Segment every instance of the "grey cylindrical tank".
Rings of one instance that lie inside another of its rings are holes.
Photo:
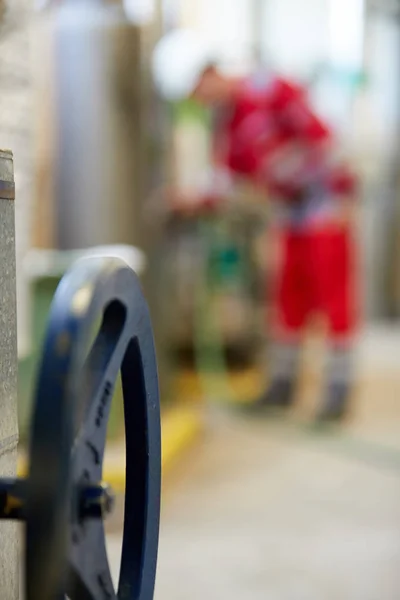
[[[55,133],[55,215],[56,243],[59,249],[76,249],[95,245],[120,243],[141,246],[141,214],[142,186],[141,81],[140,32],[126,17],[121,3],[109,0],[65,0],[53,12],[53,36],[55,97],[54,101]]]
[[[161,394],[163,398],[169,395],[170,368],[165,338],[161,297],[158,282],[158,268],[159,258],[156,245],[158,235],[148,229],[143,219],[143,206],[150,189],[160,183],[160,167],[163,160],[157,114],[152,108],[155,99],[149,91],[149,75],[144,53],[145,46],[141,30],[127,19],[121,2],[117,0],[60,0],[44,18],[43,36],[50,41],[47,46],[52,70],[49,118],[52,123],[50,137],[53,188],[51,218],[54,230],[53,245],[60,250],[71,250],[106,244],[126,244],[138,247],[144,251],[149,263],[143,281],[152,316],[158,356]]]

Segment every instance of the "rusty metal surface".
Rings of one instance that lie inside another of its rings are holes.
[[[15,184],[13,183],[0,180],[0,199],[5,199],[14,200],[15,198]]]

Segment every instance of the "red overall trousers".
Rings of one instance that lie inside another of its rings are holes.
[[[296,229],[289,226],[277,228],[274,232],[279,249],[278,263],[273,281],[273,329],[276,339],[284,343],[297,342],[310,318],[317,314],[325,318],[328,328],[329,341],[342,345],[352,344],[358,319],[356,275],[357,271],[354,240],[350,227],[333,221],[328,222],[301,229]]]

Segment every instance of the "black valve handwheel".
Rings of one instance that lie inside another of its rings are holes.
[[[92,258],[80,261],[63,277],[53,300],[34,400],[29,459],[29,474],[23,492],[15,492],[16,500],[7,507],[19,512],[18,497],[23,496],[20,518],[26,519],[26,600],[115,600],[152,600],[154,592],[159,526],[161,468],[160,413],[157,371],[152,329],[148,309],[135,273],[121,260]],[[116,380],[120,372],[122,382],[126,444],[126,474],[125,507],[121,566],[118,590],[114,590],[107,557],[103,518],[112,506],[112,494],[102,482],[102,469],[108,418]]]

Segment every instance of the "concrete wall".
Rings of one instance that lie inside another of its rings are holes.
[[[14,201],[9,192],[5,192],[3,183],[0,187],[0,255],[2,259],[0,263],[0,336],[1,342],[0,365],[0,476],[15,476],[16,470],[18,433],[17,418],[17,342],[16,319],[16,287]],[[1,597],[8,600],[18,600],[18,595],[19,568],[18,563],[17,527],[15,523],[0,522],[0,583]],[[13,183],[13,166],[11,152],[0,151],[0,182]]]
[[[18,348],[22,356],[29,352],[29,290],[27,281],[23,273],[22,264],[30,245],[32,214],[33,159],[32,144],[32,88],[30,54],[31,6],[31,0],[5,0],[4,4],[5,10],[0,22],[0,147],[13,149],[14,155],[14,163],[17,201],[15,206],[18,311]]]

